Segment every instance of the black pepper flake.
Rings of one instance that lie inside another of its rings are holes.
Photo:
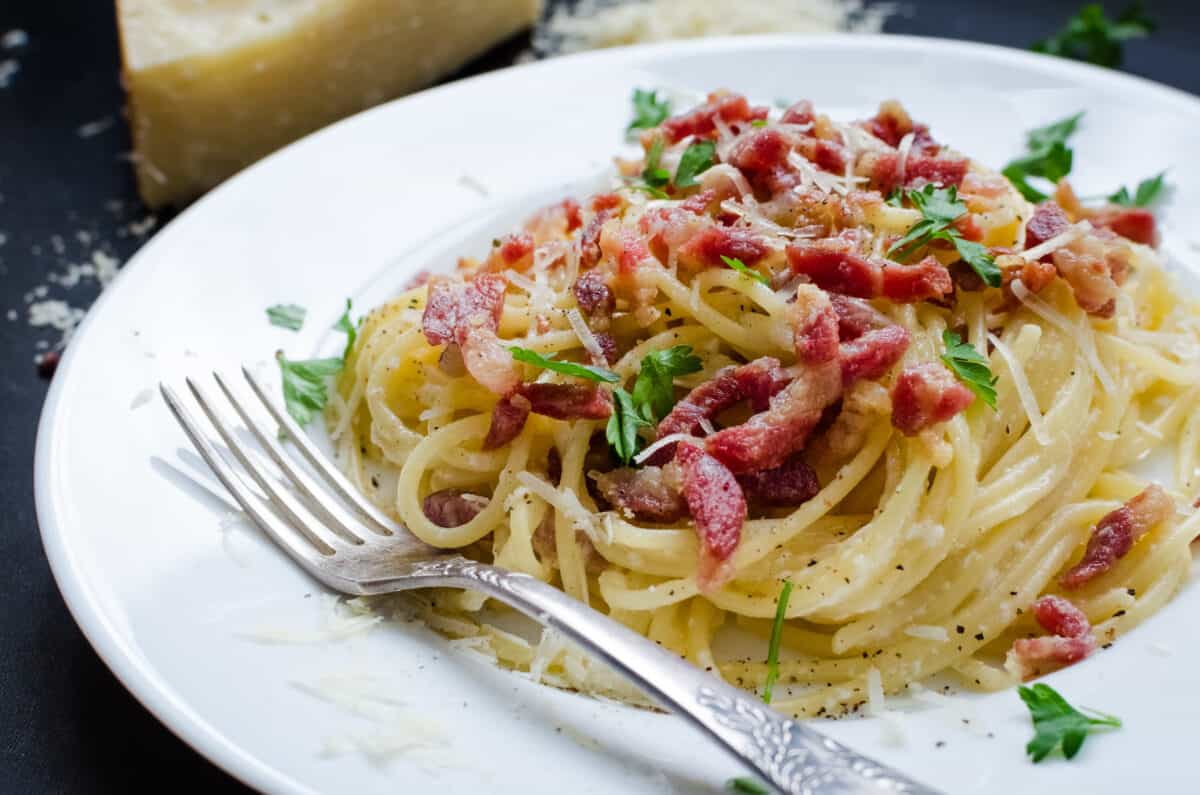
[[[1102,649],[1107,649],[1111,648],[1113,644],[1111,642],[1107,643],[1106,643],[1101,646]]]
[[[904,571],[904,567],[902,564],[898,564],[895,568],[899,571]]]
[[[1129,596],[1134,597],[1136,596],[1136,589],[1134,588],[1128,588],[1126,592]]]
[[[965,627],[961,625],[957,625],[956,630],[957,634],[964,634],[965,632]]]
[[[935,742],[935,747],[940,749],[941,748],[945,747],[946,743],[946,742],[942,740],[939,740]]]
[[[806,566],[811,567],[817,565],[817,561],[815,559],[811,559]]]
[[[984,637],[984,633],[981,632],[974,635],[975,640],[979,641],[983,641],[985,636]]]
[[[1113,618],[1120,617],[1126,615],[1126,610],[1122,609],[1119,610],[1113,614]]]

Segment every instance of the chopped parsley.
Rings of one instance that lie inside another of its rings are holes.
[[[356,340],[358,325],[350,320],[351,301],[347,299],[344,312],[332,329],[347,333],[347,342],[341,357],[301,360],[288,360],[280,350],[275,354],[280,366],[285,406],[288,412],[302,428],[312,421],[313,413],[324,409],[328,399],[328,386],[327,379],[338,374],[343,368]]]
[[[1159,197],[1165,185],[1164,181],[1165,171],[1157,175],[1140,181],[1132,195],[1124,185],[1119,190],[1107,197],[1109,202],[1127,207],[1146,207],[1154,203]]]
[[[1066,145],[1067,140],[1075,131],[1084,114],[1082,111],[1074,115],[1045,126],[1031,130],[1027,135],[1027,153],[1006,165],[1002,172],[1027,200],[1038,202],[1048,199],[1048,194],[1028,182],[1030,177],[1042,178],[1055,184],[1070,173],[1073,163],[1073,150]]]
[[[779,675],[778,659],[783,627],[786,616],[786,612],[793,586],[792,581],[784,581],[778,600],[776,613],[769,643],[767,663],[767,672],[762,695],[764,703],[771,704],[774,685]]]
[[[632,391],[632,402],[639,415],[649,423],[655,424],[667,415],[675,405],[674,377],[694,373],[702,370],[702,362],[693,352],[692,346],[680,345],[671,348],[652,352],[644,357]]]
[[[670,114],[670,104],[668,100],[659,98],[656,90],[635,89],[632,98],[633,109],[634,115],[627,128],[627,133],[642,129],[649,129],[659,126]]]
[[[1108,19],[1100,3],[1090,3],[1083,6],[1057,34],[1034,43],[1030,49],[1034,51],[1113,68],[1119,67],[1123,59],[1123,43],[1130,39],[1144,37],[1155,30],[1156,24],[1146,13],[1141,0],[1131,4],[1113,20]]]
[[[948,242],[954,246],[958,254],[989,286],[997,287],[1001,286],[1001,274],[993,258],[983,245],[967,240],[952,226],[953,222],[967,213],[966,205],[958,198],[956,187],[941,188],[928,184],[918,190],[909,190],[905,196],[924,216],[899,240],[888,249],[888,256],[903,261],[921,248],[937,240]]]
[[[903,207],[903,201],[904,193],[901,187],[895,187],[886,199],[886,203],[891,206],[899,208]]]
[[[741,793],[744,795],[770,795],[770,790],[753,778],[747,777],[739,777],[730,779],[726,783],[726,789],[731,792]]]
[[[715,144],[711,141],[696,141],[689,145],[681,157],[675,176],[675,187],[680,188],[690,187],[697,184],[696,177],[714,165],[715,161]]]
[[[759,128],[766,127],[769,123],[767,119],[755,119],[750,122],[750,126],[755,128]]]
[[[973,346],[964,342],[958,333],[946,329],[942,335],[945,351],[941,356],[942,360],[958,378],[992,409],[996,409],[996,394],[995,386],[999,376],[994,376],[990,370],[988,360]]]
[[[1071,759],[1076,755],[1089,734],[1101,728],[1120,728],[1122,724],[1118,718],[1091,710],[1097,717],[1091,717],[1072,706],[1049,685],[1038,683],[1030,687],[1018,687],[1019,696],[1029,709],[1033,723],[1035,735],[1026,746],[1026,752],[1036,764],[1060,746],[1066,759]]]
[[[558,361],[552,358],[554,354],[544,355],[515,345],[508,348],[514,360],[565,375],[576,377],[596,382],[615,383],[621,379],[619,375],[607,369],[579,363],[564,361]]]
[[[281,369],[283,394],[287,411],[301,427],[306,426],[312,419],[314,413],[324,409],[328,399],[328,388],[327,379],[338,374],[343,366],[343,359],[335,357],[305,360],[288,360],[281,351],[277,351],[276,357]]]
[[[764,285],[769,286],[770,282],[769,278],[760,272],[751,268],[746,265],[738,258],[721,255],[722,261],[729,267],[737,271],[743,275],[753,279]]]
[[[606,438],[611,448],[624,465],[628,465],[637,452],[640,445],[639,428],[651,424],[636,412],[632,396],[624,388],[619,387],[613,390],[614,403],[613,412],[608,421],[606,429]]]
[[[278,304],[268,308],[266,311],[269,321],[272,325],[294,331],[301,330],[306,316],[306,308],[293,304]]]

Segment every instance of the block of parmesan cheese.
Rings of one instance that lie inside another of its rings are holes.
[[[144,201],[152,207],[186,202],[265,155],[314,130],[367,107],[431,84],[503,39],[534,23],[541,11],[541,0],[116,0],[123,56],[123,77],[128,96],[138,186]]]

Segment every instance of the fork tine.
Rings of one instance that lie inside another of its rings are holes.
[[[308,540],[302,540],[270,510],[266,502],[240,481],[235,471],[220,455],[215,446],[206,436],[188,410],[184,407],[173,389],[160,382],[160,392],[171,411],[198,452],[218,479],[260,529],[264,531],[279,547],[311,573],[320,578],[320,564],[324,555],[312,546]]]
[[[304,515],[305,511],[294,497],[278,487],[274,480],[263,472],[261,466],[254,462],[246,445],[236,436],[217,412],[204,390],[190,378],[185,378],[186,382],[197,402],[230,451],[259,487],[264,490],[273,505],[282,512],[293,526],[323,554],[328,555],[336,553],[340,543],[333,534],[323,535],[314,528],[314,523],[307,520]]]
[[[225,396],[262,447],[298,490],[305,497],[326,517],[335,530],[340,530],[342,534],[357,543],[364,542],[359,536],[364,528],[365,523],[348,511],[309,475],[296,465],[295,460],[285,452],[273,434],[266,429],[261,421],[251,415],[219,372],[214,372],[213,376]]]
[[[246,367],[242,367],[242,372],[256,396],[264,405],[278,424],[283,428],[287,436],[299,449],[310,465],[319,472],[341,497],[362,513],[376,532],[387,535],[402,530],[393,520],[364,498],[342,473],[334,467],[289,415],[279,409],[273,400],[269,399],[262,386]]]

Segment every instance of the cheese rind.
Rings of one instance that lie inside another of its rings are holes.
[[[311,131],[370,106],[431,84],[498,42],[535,22],[541,11],[541,0],[282,0],[120,0],[117,5],[139,193],[150,207],[187,202],[247,165]]]

